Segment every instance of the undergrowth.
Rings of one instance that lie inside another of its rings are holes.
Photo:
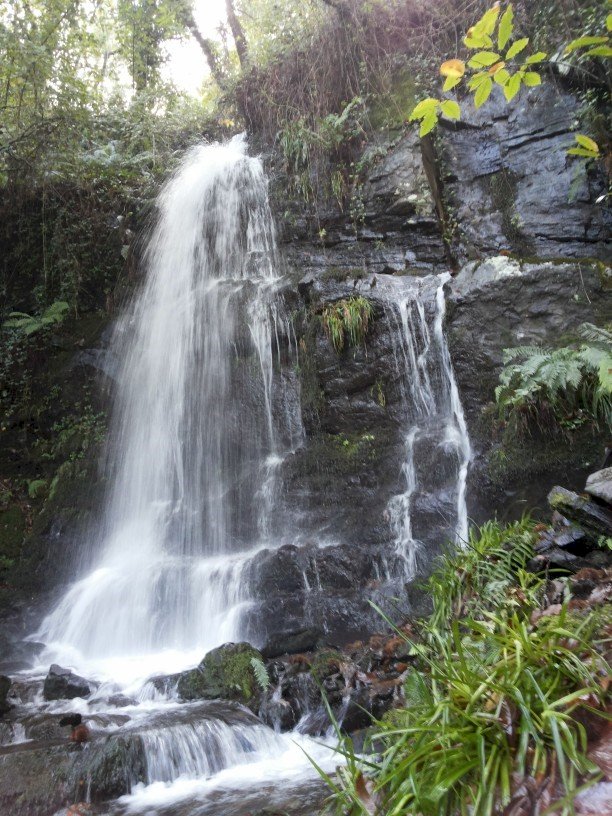
[[[500,384],[495,391],[501,418],[517,431],[528,430],[531,424],[545,430],[550,426],[571,429],[591,421],[595,426],[609,427],[612,423],[612,333],[609,328],[597,327],[588,323],[582,325],[579,330],[584,341],[579,345],[553,349],[537,346],[518,347],[504,350],[504,367],[500,375]]]
[[[370,301],[361,296],[357,296],[332,303],[325,306],[322,313],[322,321],[325,332],[337,353],[341,353],[348,341],[348,346],[356,346],[363,343],[368,331],[373,311]]]
[[[559,614],[541,614],[544,580],[526,571],[536,536],[534,523],[527,519],[505,527],[490,522],[472,535],[465,551],[445,556],[427,584],[434,603],[433,615],[419,624],[417,636],[399,635],[410,641],[415,664],[405,683],[405,704],[374,724],[370,754],[357,758],[349,738],[343,737],[340,748],[347,761],[334,778],[326,777],[333,791],[328,812],[338,814],[378,814],[386,816],[486,816],[524,812],[571,814],[576,793],[602,776],[587,755],[587,721],[603,717],[609,670],[603,655],[611,627],[609,608],[575,612],[564,603]]]

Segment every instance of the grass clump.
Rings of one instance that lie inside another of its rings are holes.
[[[356,296],[326,305],[322,313],[322,323],[327,336],[338,354],[343,351],[348,341],[348,346],[356,346],[363,343],[368,331],[373,312],[373,307],[369,300],[361,296]]]
[[[419,625],[419,635],[410,641],[417,664],[405,683],[405,705],[375,724],[372,756],[360,763],[346,739],[342,749],[349,760],[332,781],[331,807],[338,814],[378,814],[386,816],[483,816],[521,812],[572,814],[574,796],[580,789],[602,777],[597,767],[587,756],[587,724],[591,718],[605,717],[605,699],[609,669],[604,658],[604,631],[610,631],[609,608],[574,612],[564,603],[557,614],[541,614],[544,581],[525,570],[535,539],[534,525],[527,519],[506,527],[490,522],[471,538],[466,551],[446,556],[428,583],[434,602],[434,613]],[[530,806],[524,811],[517,809],[521,803]]]

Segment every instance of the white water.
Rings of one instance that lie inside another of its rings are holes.
[[[227,144],[194,148],[159,196],[160,216],[146,254],[146,285],[116,341],[117,355],[123,359],[108,460],[109,492],[104,520],[89,545],[94,556],[94,568],[73,585],[36,635],[50,647],[45,657],[128,682],[153,671],[177,671],[213,647],[239,637],[242,616],[249,604],[248,586],[241,576],[255,551],[271,543],[271,522],[279,464],[300,436],[300,421],[286,394],[286,383],[275,365],[274,345],[280,356],[280,336],[290,337],[290,326],[277,293],[280,287],[274,230],[267,197],[267,183],[259,159],[247,157],[242,137]]]
[[[401,376],[405,402],[408,410],[408,426],[405,436],[405,460],[401,470],[405,486],[404,491],[392,497],[388,506],[389,519],[394,538],[396,554],[404,566],[405,580],[413,579],[418,570],[421,542],[413,536],[413,497],[420,488],[415,459],[415,448],[420,437],[435,430],[439,437],[438,444],[449,454],[456,457],[456,506],[455,543],[462,547],[468,539],[468,519],[466,501],[466,486],[468,469],[472,454],[467,428],[443,328],[445,309],[444,285],[449,275],[442,275],[433,302],[433,316],[428,316],[424,300],[426,293],[410,293],[392,307],[399,315],[398,331],[399,341],[396,353],[396,364]]]

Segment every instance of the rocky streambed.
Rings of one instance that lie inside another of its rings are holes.
[[[372,635],[365,640],[336,647],[316,628],[276,632],[260,650],[247,643],[227,644],[209,652],[196,667],[170,675],[157,675],[121,685],[103,677],[87,678],[60,666],[19,671],[0,677],[0,811],[18,816],[90,813],[123,816],[128,814],[266,816],[279,813],[300,816],[318,812],[328,794],[309,759],[331,772],[343,759],[334,751],[335,739],[330,710],[342,731],[352,735],[357,750],[362,750],[372,723],[392,707],[404,705],[403,686],[415,660],[413,647],[419,629],[406,620],[394,630]],[[591,474],[582,494],[556,486],[550,492],[551,524],[541,524],[530,569],[548,576],[544,600],[537,616],[558,614],[565,599],[572,611],[608,604],[612,599],[612,551],[604,543],[612,538],[612,467]],[[82,742],[71,740],[71,727],[59,723],[66,714],[80,714],[88,732]],[[608,756],[610,744],[598,747]]]

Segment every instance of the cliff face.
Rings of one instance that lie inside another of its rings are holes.
[[[585,473],[596,465],[606,439],[590,429],[564,437],[504,441],[490,407],[505,347],[536,341],[551,345],[574,337],[581,322],[604,323],[612,319],[609,269],[605,264],[610,215],[596,200],[606,189],[602,172],[566,157],[576,110],[575,98],[548,84],[491,113],[468,112],[463,122],[423,144],[412,134],[379,135],[368,149],[366,178],[346,212],[330,206],[310,215],[286,195],[286,179],[273,176],[271,190],[288,284],[285,296],[297,338],[298,356],[284,359],[291,377],[298,372],[303,443],[282,465],[278,511],[288,517],[287,543],[278,550],[259,552],[249,572],[255,598],[259,601],[249,623],[250,638],[262,642],[266,631],[318,624],[340,638],[377,625],[367,599],[382,602],[413,574],[403,564],[392,510],[407,496],[412,539],[419,542],[418,572],[426,571],[434,555],[455,534],[461,447],[444,422],[431,417],[452,415],[445,389],[442,358],[435,360],[436,322],[444,317],[450,355],[472,447],[467,496],[468,516],[480,520],[493,515],[517,515],[541,502],[553,481],[580,488]],[[50,587],[73,574],[79,539],[96,512],[85,464],[94,475],[98,442],[72,458],[55,490],[29,500],[22,529],[10,546],[38,587]],[[108,355],[95,339],[97,330],[75,340],[83,348],[60,357],[47,387],[74,380],[78,393],[96,393],[100,378],[113,387]],[[327,307],[359,297],[368,299],[372,310],[364,340],[336,351],[323,324]],[[411,388],[420,376],[429,380],[434,408],[411,413]],[[437,298],[441,273],[454,272],[445,284],[446,315]],[[410,337],[420,333],[414,361],[410,361]],[[410,586],[406,603],[422,603]],[[419,432],[408,444],[409,431],[418,420]],[[412,301],[422,304],[420,312],[405,306]]]

